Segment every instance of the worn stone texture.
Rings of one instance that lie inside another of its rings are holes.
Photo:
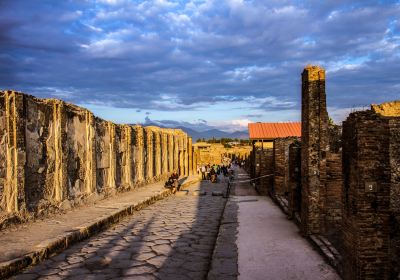
[[[345,279],[396,279],[398,274],[398,248],[399,233],[394,230],[399,211],[399,205],[395,202],[399,200],[399,155],[398,151],[400,140],[400,117],[386,116],[376,113],[373,106],[371,110],[353,113],[345,120],[343,127],[343,169],[344,177],[342,226],[343,238],[342,254],[344,259],[343,266],[343,275]]]
[[[290,144],[289,149],[289,158],[288,162],[289,170],[289,193],[288,202],[289,212],[292,217],[297,213],[301,217],[301,142],[297,141]]]
[[[323,226],[324,214],[322,210],[324,207],[324,191],[326,179],[326,155],[328,148],[328,141],[327,137],[328,125],[328,115],[326,107],[325,80],[325,71],[321,68],[317,66],[307,66],[302,73],[302,138],[301,155],[302,201],[302,229],[305,234],[318,234],[324,231]]]
[[[127,190],[146,183],[165,179],[173,169],[174,158],[180,158],[179,164],[185,175],[189,174],[189,164],[192,160],[187,135],[180,129],[164,129],[157,127],[146,127],[115,124],[96,117],[89,111],[76,105],[53,99],[41,99],[14,91],[5,91],[0,93],[0,229],[16,222],[20,222],[60,211],[64,211],[81,204],[90,203],[121,191]],[[174,140],[181,145],[174,147]]]

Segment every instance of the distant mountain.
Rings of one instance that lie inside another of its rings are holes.
[[[192,137],[193,141],[195,141],[200,138],[210,139],[215,138],[219,139],[220,138],[231,138],[246,139],[248,138],[248,134],[247,130],[245,131],[239,131],[231,132],[233,133],[223,131],[216,129],[212,129],[200,132],[193,129],[188,128],[181,126],[180,127],[176,127],[176,128],[181,129],[187,133],[188,135]]]
[[[233,138],[244,139],[248,139],[248,131],[246,130],[243,131],[227,132],[221,130],[215,129],[211,129],[203,131],[198,131],[191,128],[189,128],[182,126],[177,126],[176,129],[180,129],[187,133],[192,138],[194,142],[199,138],[212,139],[213,137],[217,139],[222,138]],[[161,125],[154,123],[149,122],[145,124],[147,126],[152,125],[162,127]]]

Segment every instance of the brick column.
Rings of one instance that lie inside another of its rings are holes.
[[[85,190],[87,194],[90,194],[96,192],[96,168],[95,139],[95,126],[93,114],[89,111],[85,110],[85,115],[85,163],[84,161],[85,167],[85,175],[84,180]]]
[[[399,173],[400,158],[398,149],[400,145],[400,115],[392,117],[377,113],[374,109],[367,111],[352,113],[343,124],[343,173],[344,177],[342,230],[343,234],[343,273],[344,279],[394,279],[395,275],[390,274],[391,263],[397,262],[392,268],[392,273],[397,269],[399,259],[390,255],[396,249],[391,241],[400,236],[394,226],[393,213],[400,213]],[[400,109],[400,102],[397,107]]]
[[[302,145],[301,150],[302,162],[301,166],[302,186],[302,229],[305,234],[317,234],[323,232],[323,206],[326,175],[326,155],[328,147],[327,139],[328,117],[326,106],[325,81],[325,70],[317,66],[307,66],[302,73]]]

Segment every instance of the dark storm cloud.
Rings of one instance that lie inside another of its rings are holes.
[[[114,0],[90,1],[25,1],[5,1],[0,2],[0,87],[18,89],[40,96],[52,96],[83,104],[101,104],[115,107],[165,111],[193,109],[217,103],[232,104],[243,103],[245,108],[269,111],[299,108],[301,70],[308,63],[322,64],[327,70],[328,101],[331,106],[340,108],[362,103],[380,102],[399,97],[400,81],[400,44],[399,23],[400,5],[398,1],[259,1],[224,0],[194,1],[169,1],[165,0],[143,1]]]

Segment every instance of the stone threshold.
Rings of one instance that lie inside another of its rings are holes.
[[[29,266],[37,264],[63,251],[73,245],[81,241],[97,234],[113,225],[123,218],[172,194],[171,190],[164,188],[164,184],[159,182],[142,188],[123,193],[116,197],[100,201],[95,204],[80,209],[78,213],[88,212],[87,219],[80,220],[78,225],[73,225],[68,229],[62,228],[62,233],[50,238],[44,236],[41,240],[37,240],[36,244],[29,244],[29,247],[35,248],[26,253],[8,260],[1,260],[0,265],[0,279],[4,279],[16,274]],[[198,176],[192,176],[181,179],[181,188],[183,189],[199,181]],[[94,217],[92,213],[100,210],[106,211],[106,214]],[[68,216],[71,212],[58,216],[58,220],[68,220]],[[15,243],[24,243],[24,240],[29,239],[29,232],[21,241],[17,236]],[[53,219],[49,219],[49,230],[53,231],[56,226],[52,221]],[[0,236],[0,244],[3,244],[4,233],[0,232],[3,236]],[[122,195],[125,197],[125,202],[118,202]],[[9,253],[0,248],[0,255]],[[22,226],[19,235],[23,235],[24,228]],[[35,222],[45,224],[46,220]],[[131,201],[126,201],[129,196],[133,198]],[[12,236],[13,232],[6,232]],[[75,216],[78,210],[75,210]]]

